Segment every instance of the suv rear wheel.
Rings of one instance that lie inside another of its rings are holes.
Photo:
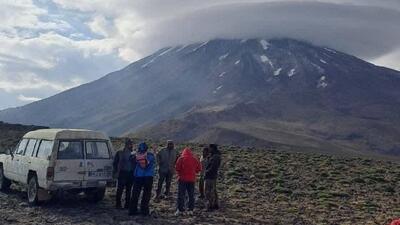
[[[94,202],[98,202],[103,200],[104,198],[106,189],[104,188],[95,188],[91,189],[87,189],[85,190],[85,194],[89,200],[89,201]]]
[[[4,171],[2,166],[0,166],[0,190],[3,191],[7,191],[9,188],[11,184],[11,181],[7,179],[4,175]]]
[[[28,190],[27,188],[28,201],[29,205],[34,206],[39,204],[38,196],[39,188],[37,177],[36,175],[30,175],[28,181]]]

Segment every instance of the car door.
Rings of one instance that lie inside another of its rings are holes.
[[[88,186],[92,186],[104,184],[105,186],[105,181],[112,179],[112,163],[111,148],[111,144],[106,140],[86,140],[85,143],[85,154],[86,172],[85,181]]]
[[[19,175],[21,178],[22,182],[27,182],[27,176],[31,166],[32,160],[32,156],[36,146],[37,142],[37,140],[35,139],[29,139],[27,145],[26,149],[24,153],[21,157],[21,159],[19,162],[20,166],[19,171]]]
[[[58,145],[57,158],[55,165],[54,174],[54,181],[58,182],[65,181],[77,181],[81,182],[84,180],[85,172],[84,151],[83,153],[84,145],[83,147],[84,142],[81,140],[60,140]]]
[[[10,179],[16,181],[20,182],[24,182],[22,176],[21,177],[22,172],[21,167],[21,160],[23,159],[23,155],[25,152],[26,147],[28,143],[28,139],[22,139],[15,150],[12,157],[11,156],[11,160],[8,161],[9,164],[7,165],[9,176]]]

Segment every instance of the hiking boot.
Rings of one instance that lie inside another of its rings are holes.
[[[180,216],[183,215],[183,212],[179,210],[177,210],[174,215],[176,216]]]
[[[124,209],[129,209],[129,204],[125,204]]]
[[[121,204],[116,204],[115,208],[118,209],[122,209],[122,208]]]

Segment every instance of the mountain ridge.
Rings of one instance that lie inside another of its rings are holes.
[[[256,145],[272,141],[282,144],[287,142],[304,147],[328,149],[324,144],[331,147],[338,145],[341,151],[352,150],[382,153],[395,155],[400,154],[400,144],[398,140],[400,115],[400,72],[377,66],[357,58],[335,50],[292,39],[257,39],[225,40],[219,39],[190,45],[164,48],[147,57],[132,63],[123,69],[109,74],[91,83],[83,85],[52,97],[20,108],[0,111],[0,119],[7,121],[61,127],[87,128],[105,131],[111,135],[131,134],[138,137],[148,138],[171,138],[183,141],[203,142],[224,140],[222,144],[237,144],[244,143]],[[247,141],[253,136],[254,141]]]

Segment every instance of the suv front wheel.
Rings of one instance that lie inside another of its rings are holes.
[[[39,188],[37,177],[36,175],[31,175],[28,180],[28,190],[27,188],[28,201],[29,205],[34,206],[39,204],[38,196]]]
[[[0,190],[3,191],[7,191],[9,188],[11,184],[11,181],[7,179],[4,175],[4,171],[2,166],[0,166]]]

